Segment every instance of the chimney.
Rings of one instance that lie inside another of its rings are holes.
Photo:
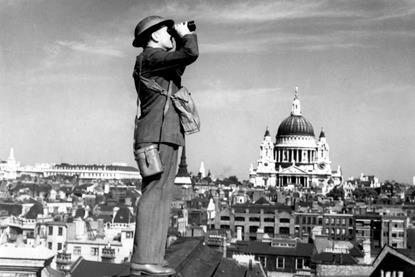
[[[363,246],[364,258],[363,260],[364,264],[371,264],[371,244],[369,239],[367,239],[363,241]]]
[[[114,206],[113,211],[112,223],[114,223],[114,220],[117,213],[119,209],[119,207],[115,207]]]
[[[104,238],[105,236],[104,222],[105,221],[101,218],[97,220],[98,224],[97,237]]]
[[[237,229],[237,239],[238,241],[242,241],[242,226],[238,226]]]
[[[226,258],[227,254],[226,239],[226,237],[224,236],[222,237],[223,243],[223,257]]]

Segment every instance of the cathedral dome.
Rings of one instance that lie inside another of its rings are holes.
[[[294,115],[292,114],[282,122],[279,126],[277,134],[277,137],[282,136],[310,136],[314,137],[314,130],[312,125],[306,118],[301,115]]]
[[[279,126],[276,138],[283,136],[310,136],[314,138],[314,130],[310,122],[306,118],[302,116],[301,108],[301,104],[298,95],[298,87],[295,91],[295,96],[293,100],[292,107],[291,115],[283,121]]]

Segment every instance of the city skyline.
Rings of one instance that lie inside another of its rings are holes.
[[[131,75],[135,57],[140,51],[131,46],[134,27],[142,17],[152,14],[159,14],[179,21],[196,20],[200,48],[200,59],[186,70],[182,83],[191,91],[198,106],[202,122],[201,132],[187,138],[187,160],[190,172],[197,172],[201,162],[218,177],[236,175],[241,179],[248,179],[249,168],[259,157],[259,146],[267,126],[274,140],[279,124],[290,114],[294,88],[298,86],[303,114],[312,124],[317,137],[323,126],[331,149],[332,169],[341,164],[344,177],[357,176],[362,172],[379,176],[383,180],[390,179],[411,184],[415,162],[415,131],[412,122],[415,117],[414,105],[415,71],[415,3],[411,1],[258,1],[151,1],[102,1],[0,0],[0,140],[0,159],[7,159],[10,147],[14,147],[16,159],[27,165],[42,162],[96,163],[125,162],[135,166],[132,151],[133,121],[136,108],[136,93]]]

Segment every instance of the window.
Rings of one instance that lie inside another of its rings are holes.
[[[273,234],[274,234],[274,227],[272,227],[268,226],[264,228],[264,233]]]
[[[63,229],[64,228],[60,227],[58,229],[58,235],[61,236],[63,235]]]
[[[264,256],[258,256],[258,260],[262,265],[265,269],[266,267],[266,257]]]
[[[274,222],[274,218],[264,218],[264,222]]]
[[[281,269],[285,268],[285,258],[281,257],[277,257],[276,262],[276,268],[280,268]]]
[[[48,242],[48,248],[51,249],[52,249],[52,242]]]
[[[53,226],[49,226],[48,229],[48,235],[53,235]]]
[[[81,247],[79,246],[74,246],[73,250],[73,254],[76,255],[80,256],[81,254]]]
[[[98,256],[99,254],[99,248],[97,247],[91,247],[91,256]]]
[[[304,265],[303,266],[304,260],[301,258],[297,258],[296,261],[296,269],[303,269]]]
[[[228,216],[221,216],[221,220],[228,221],[230,220],[230,217]]]
[[[258,228],[258,226],[250,226],[249,228],[249,232],[252,233],[256,233]]]
[[[254,222],[259,222],[260,220],[260,218],[258,217],[251,217],[250,216],[249,221]]]
[[[245,221],[245,218],[243,217],[235,217],[235,221]]]
[[[290,219],[288,218],[280,218],[280,223],[290,223]]]
[[[62,249],[62,243],[58,243],[57,245],[57,249],[58,251]]]

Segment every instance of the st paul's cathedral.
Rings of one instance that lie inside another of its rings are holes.
[[[329,147],[323,128],[317,140],[312,125],[302,114],[301,105],[296,88],[295,95],[290,116],[283,120],[279,126],[274,144],[268,128],[265,132],[264,138],[260,146],[260,156],[257,162],[256,169],[251,165],[249,176],[250,181],[255,187],[274,188],[294,191],[311,190],[325,195],[334,187],[342,183],[342,175],[340,165],[336,171],[332,171],[331,164],[329,157]]]

